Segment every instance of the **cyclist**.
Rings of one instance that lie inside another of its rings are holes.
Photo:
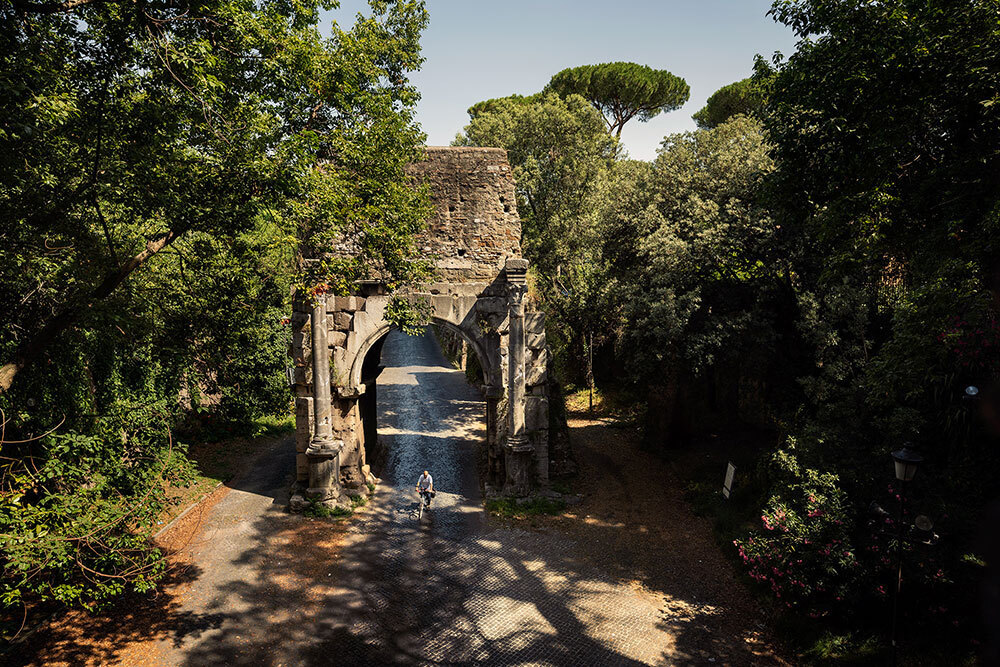
[[[424,470],[422,475],[418,479],[416,486],[416,490],[424,502],[427,507],[429,507],[434,494],[433,479],[427,470]]]

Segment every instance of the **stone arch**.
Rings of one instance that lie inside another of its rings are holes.
[[[510,202],[515,201],[514,178],[504,150],[489,148],[426,148],[426,159],[409,166],[413,181],[428,184],[434,211],[425,230],[416,236],[416,246],[433,267],[429,281],[395,295],[427,303],[431,320],[464,339],[475,353],[484,372],[487,432],[488,486],[521,497],[549,484],[548,360],[543,313],[533,312],[527,301],[527,261],[520,257],[520,220]],[[307,498],[330,505],[344,503],[346,495],[360,492],[372,478],[365,460],[366,419],[376,398],[376,381],[370,391],[365,382],[378,376],[375,368],[365,368],[365,358],[391,328],[384,315],[391,296],[383,282],[375,279],[358,281],[349,296],[297,298],[294,305],[292,353],[295,363],[297,482],[291,506],[305,507]],[[358,249],[350,238],[343,238],[331,251],[331,256],[349,256]]]
[[[495,355],[489,355],[486,350],[484,338],[471,335],[460,325],[442,317],[430,316],[430,323],[441,326],[463,338],[469,345],[475,353],[482,368],[487,385],[492,384],[491,380],[494,378],[493,359]],[[359,387],[363,384],[362,370],[367,356],[371,349],[383,338],[388,334],[392,327],[390,323],[383,321],[359,344],[351,362],[349,374],[350,386]]]

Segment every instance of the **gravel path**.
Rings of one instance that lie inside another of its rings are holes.
[[[749,617],[741,625],[716,605],[731,602],[731,593],[714,603],[705,597],[734,586],[730,569],[711,559],[712,573],[695,566],[694,578],[719,578],[721,587],[694,582],[699,598],[687,599],[676,590],[665,596],[659,578],[642,576],[649,568],[642,554],[626,553],[632,546],[615,544],[612,530],[588,533],[590,517],[564,518],[542,531],[496,525],[484,515],[476,472],[477,447],[483,436],[483,400],[443,358],[432,336],[409,337],[393,332],[385,345],[379,388],[379,426],[388,454],[376,500],[347,523],[313,520],[283,512],[294,450],[281,442],[227,492],[214,499],[193,526],[175,581],[158,600],[156,610],[132,616],[134,628],[123,622],[119,638],[107,624],[85,621],[75,637],[49,638],[36,655],[37,664],[110,663],[134,665],[294,665],[471,664],[508,665],[777,664],[752,644]],[[415,519],[413,485],[424,467],[433,473],[438,497],[422,521]],[[67,651],[68,644],[92,642],[90,651]],[[722,614],[721,637],[711,632]],[[639,579],[625,575],[633,562]],[[739,612],[752,608],[738,600]]]

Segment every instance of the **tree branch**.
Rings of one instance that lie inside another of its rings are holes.
[[[6,392],[10,389],[18,372],[37,359],[52,342],[64,331],[72,326],[84,312],[92,308],[93,304],[106,298],[129,277],[132,272],[182,235],[186,231],[184,227],[162,233],[148,240],[144,249],[106,276],[102,282],[83,298],[65,308],[46,323],[38,333],[16,353],[14,361],[0,367],[0,391]]]

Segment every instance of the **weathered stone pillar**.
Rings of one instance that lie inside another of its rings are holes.
[[[483,392],[486,404],[486,447],[487,483],[490,488],[498,491],[502,490],[506,480],[504,472],[504,453],[497,442],[498,438],[499,405],[503,395],[503,387],[492,385],[486,385]]]
[[[334,440],[332,430],[332,408],[330,374],[330,353],[328,345],[328,332],[325,295],[318,295],[312,311],[311,331],[314,426],[314,435],[306,451],[309,470],[308,496],[321,502],[334,501],[340,496],[339,470],[340,464],[339,456],[344,441]]]
[[[529,261],[522,259],[508,259],[505,266],[509,295],[508,362],[508,433],[506,458],[506,493],[520,496],[527,495],[531,490],[532,453],[533,449],[525,433],[525,349],[524,300],[527,290],[526,273]]]

